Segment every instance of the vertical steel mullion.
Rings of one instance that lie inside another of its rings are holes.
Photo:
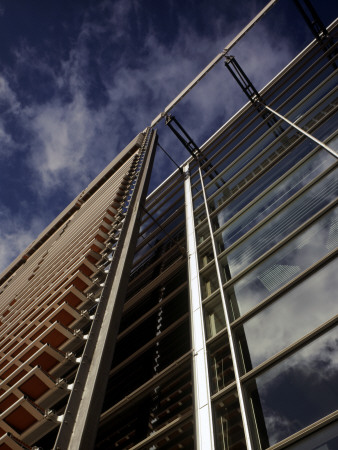
[[[190,294],[190,313],[191,329],[193,352],[193,375],[195,420],[196,434],[196,450],[215,450],[214,439],[212,413],[206,344],[204,328],[204,323],[202,302],[200,288],[199,273],[194,221],[194,216],[189,168],[189,164],[184,167],[185,182],[184,180],[187,243],[189,288]]]
[[[234,369],[235,381],[236,383],[239,401],[242,418],[247,450],[253,450],[253,446],[251,442],[247,415],[244,402],[244,398],[239,373],[239,367],[235,350],[234,339],[230,323],[230,315],[226,304],[224,292],[222,286],[222,280],[219,265],[214,237],[209,213],[205,190],[204,187],[203,179],[200,167],[199,170],[200,177],[205,208],[206,212],[210,235],[214,256],[214,258],[217,276],[220,294],[224,312],[226,325],[228,336],[231,355]]]
[[[115,347],[116,340],[128,284],[126,280],[129,275],[136,245],[141,214],[140,206],[144,203],[151,172],[156,146],[156,132],[148,128],[140,152],[141,161],[137,181],[133,190],[124,223],[95,316],[76,376],[73,389],[70,395],[66,409],[54,447],[57,450],[89,450],[94,448],[97,430]]]

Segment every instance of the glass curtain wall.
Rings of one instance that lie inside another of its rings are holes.
[[[281,119],[271,127],[249,105],[240,116],[231,121],[202,150],[209,160],[200,167],[197,160],[191,162],[190,167],[200,284],[203,309],[216,449],[224,450],[281,448],[334,450],[338,437],[337,345],[338,341],[337,318],[338,313],[336,263],[338,237],[337,184],[337,158]],[[266,103],[333,149],[337,149],[337,80],[333,64],[318,47],[312,47],[264,92]]]
[[[205,447],[219,450],[316,449],[334,450],[337,445],[337,313],[335,264],[338,237],[337,186],[337,162],[334,156],[286,122],[278,119],[272,126],[249,105],[225,125],[202,149],[206,163],[192,159],[185,168],[189,174],[189,196],[184,191],[184,179],[178,171],[148,197],[140,231],[113,363],[98,433],[96,448],[147,449],[197,448],[201,432],[209,441]],[[338,147],[336,74],[328,53],[313,44],[262,92],[267,104],[333,149]],[[198,381],[204,369],[197,361],[207,365],[208,408],[212,432],[202,429],[203,419],[198,407],[202,384]],[[192,222],[197,269],[196,274],[187,260],[186,222],[189,207],[192,211]],[[197,296],[199,303],[198,321],[191,298]],[[196,350],[197,328],[201,323],[203,328]]]

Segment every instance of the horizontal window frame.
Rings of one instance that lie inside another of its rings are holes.
[[[226,289],[241,278],[244,275],[257,265],[264,261],[268,257],[273,253],[283,246],[298,234],[302,232],[306,227],[310,225],[325,214],[327,212],[335,207],[338,203],[338,199],[335,199],[329,204],[320,210],[283,239],[254,261],[244,269],[222,285],[223,289]]]
[[[276,139],[275,139],[252,159],[252,160],[232,176],[227,182],[222,185],[222,189],[234,181],[236,177],[247,170],[248,166],[252,165],[260,158],[269,151],[272,146],[276,144]],[[323,97],[295,121],[295,123],[302,121],[306,118],[332,95],[332,92],[336,92],[338,89],[333,89]],[[277,161],[281,159],[281,155],[285,155],[301,140],[302,136],[300,136],[296,140],[268,165],[266,166],[265,170]],[[337,106],[315,124],[309,130],[313,131],[323,123],[338,110]],[[254,146],[258,144],[256,140],[251,146],[247,149],[224,170],[226,171],[234,165],[244,155],[251,151]],[[279,141],[290,131],[295,129],[290,125],[278,138]],[[213,198],[217,196],[218,190],[208,197],[208,203],[213,200]],[[263,139],[272,132],[271,129],[265,132],[258,141]],[[284,122],[281,118],[276,124],[275,129]],[[218,208],[210,213],[210,216],[214,215]],[[303,101],[296,105],[293,109],[298,108]],[[210,186],[214,181],[211,181],[204,189],[208,189],[208,185]],[[292,114],[293,110],[292,110],[287,114]],[[218,176],[222,176],[221,172]],[[240,188],[238,192],[242,192]],[[224,204],[228,203],[228,199]],[[196,212],[199,210],[196,207]],[[257,178],[254,176],[253,180]],[[218,207],[221,208],[222,204]]]
[[[251,370],[244,374],[240,376],[240,380],[243,385],[247,383],[260,375],[264,372],[275,366],[296,352],[317,339],[328,331],[335,328],[338,324],[338,315],[331,318],[319,326],[296,341],[272,356]]]
[[[316,73],[309,78],[305,84],[300,87],[289,97],[280,105],[276,109],[277,111],[283,108],[290,101],[303,90],[306,86],[314,81],[316,77],[317,77],[333,63],[329,61],[325,65],[320,67]],[[208,176],[217,167],[220,162],[224,162],[228,156],[240,146],[244,144],[246,139],[249,137],[260,128],[266,125],[267,119],[258,124],[256,128],[254,129],[228,153],[211,169],[204,174],[204,176]],[[286,117],[309,97],[313,94],[311,92],[285,114]],[[330,78],[335,75],[333,71],[331,75],[330,73],[317,87],[316,85],[315,91],[321,88],[328,80]],[[279,98],[287,92],[294,83],[299,82],[303,78],[304,74],[303,72],[287,89],[280,94]],[[309,67],[307,71],[312,69],[318,62],[317,60],[313,65]],[[212,182],[212,181],[205,185],[206,190]],[[204,163],[201,167],[201,169],[208,164],[209,163]],[[238,134],[242,133],[246,130],[241,129]],[[259,140],[257,139],[250,147],[254,145]],[[230,140],[226,145],[232,144]],[[219,151],[224,150],[224,145]],[[276,100],[276,98],[272,103],[273,106]],[[324,58],[323,54],[320,60]],[[239,156],[241,156],[245,153],[243,153]],[[217,156],[215,154],[213,157]]]
[[[318,182],[323,179],[332,172],[338,167],[338,162],[337,162],[316,177],[287,200],[273,211],[260,222],[257,224],[235,242],[222,252],[218,254],[218,258],[219,262],[223,258],[237,246],[268,222],[281,211],[289,206],[290,204]],[[253,263],[259,259],[259,257],[253,261]],[[331,201],[330,205],[333,203]],[[238,274],[234,275],[237,276]],[[335,202],[335,200],[332,201]]]
[[[318,270],[322,268],[337,256],[338,256],[338,248],[330,252],[324,257],[317,261],[306,269],[298,274],[298,275],[276,291],[264,299],[258,304],[247,312],[233,321],[231,322],[231,326],[234,330],[245,322],[253,317],[258,313],[263,310],[269,305],[279,300],[279,297],[283,295],[288,291],[293,289],[297,285],[305,280]]]
[[[336,411],[322,418],[308,426],[302,429],[270,447],[266,450],[280,450],[290,446],[292,444],[294,444],[306,437],[311,435],[314,431],[319,431],[325,427],[338,420],[338,411]]]

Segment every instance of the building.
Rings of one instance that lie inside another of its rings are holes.
[[[187,137],[186,146],[194,156],[145,199],[157,137],[152,127],[137,136],[108,166],[1,275],[0,327],[0,449],[56,448],[177,449],[319,449],[332,450],[338,448],[337,339],[337,284],[334,261],[337,251],[337,159],[333,150],[337,145],[337,105],[335,49],[333,37],[338,25],[332,24],[325,39],[314,41],[259,93],[246,91],[251,100],[199,149]]]

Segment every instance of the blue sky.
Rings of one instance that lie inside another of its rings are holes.
[[[155,118],[174,97],[192,80],[259,11],[268,2],[264,0],[165,0],[0,0],[0,273],[43,229],[116,155],[126,145]],[[259,90],[288,63],[313,38],[291,0],[280,0],[263,19],[232,51]],[[172,112],[199,145],[247,101],[221,62]],[[179,164],[189,156],[161,122],[158,128],[160,142]],[[155,187],[176,167],[161,153],[157,154],[151,186]],[[324,22],[327,26],[336,17],[335,2],[312,0]]]

